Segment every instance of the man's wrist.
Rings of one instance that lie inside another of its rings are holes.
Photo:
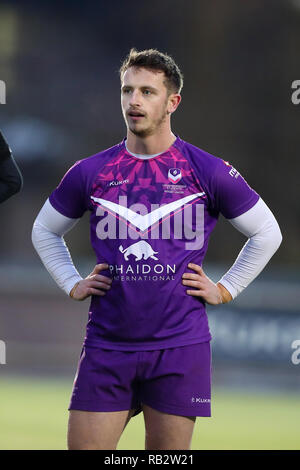
[[[222,284],[218,282],[217,285],[218,288],[221,295],[222,303],[227,303],[233,300],[233,299],[230,293]]]
[[[69,294],[70,297],[73,298],[74,293],[80,281],[76,282],[76,283],[71,290]]]

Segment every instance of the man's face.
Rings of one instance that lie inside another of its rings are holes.
[[[165,76],[162,71],[154,71],[144,68],[131,67],[125,71],[123,77],[121,87],[121,103],[123,115],[128,129],[134,134],[141,137],[145,137],[156,134],[166,120],[170,110],[170,104],[167,89],[164,83]]]

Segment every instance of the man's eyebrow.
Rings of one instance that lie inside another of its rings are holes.
[[[148,89],[154,91],[158,91],[158,89],[154,87],[146,85],[145,85],[138,87],[141,89]],[[124,89],[133,89],[133,87],[129,85],[124,85],[120,88],[123,90]]]

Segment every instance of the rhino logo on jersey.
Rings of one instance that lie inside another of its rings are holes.
[[[118,246],[120,251],[124,256],[125,260],[128,261],[128,259],[129,255],[133,255],[136,257],[135,261],[140,261],[143,257],[146,261],[149,257],[155,260],[159,259],[154,255],[159,253],[154,251],[153,250],[151,246],[151,245],[144,240],[141,240],[124,249],[122,245]]]

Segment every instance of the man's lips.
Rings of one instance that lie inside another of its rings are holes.
[[[144,118],[144,116],[140,115],[129,115],[130,119],[134,121],[138,121]]]
[[[129,110],[128,115],[131,119],[136,120],[143,118],[145,116],[142,112],[136,111],[130,111]]]

